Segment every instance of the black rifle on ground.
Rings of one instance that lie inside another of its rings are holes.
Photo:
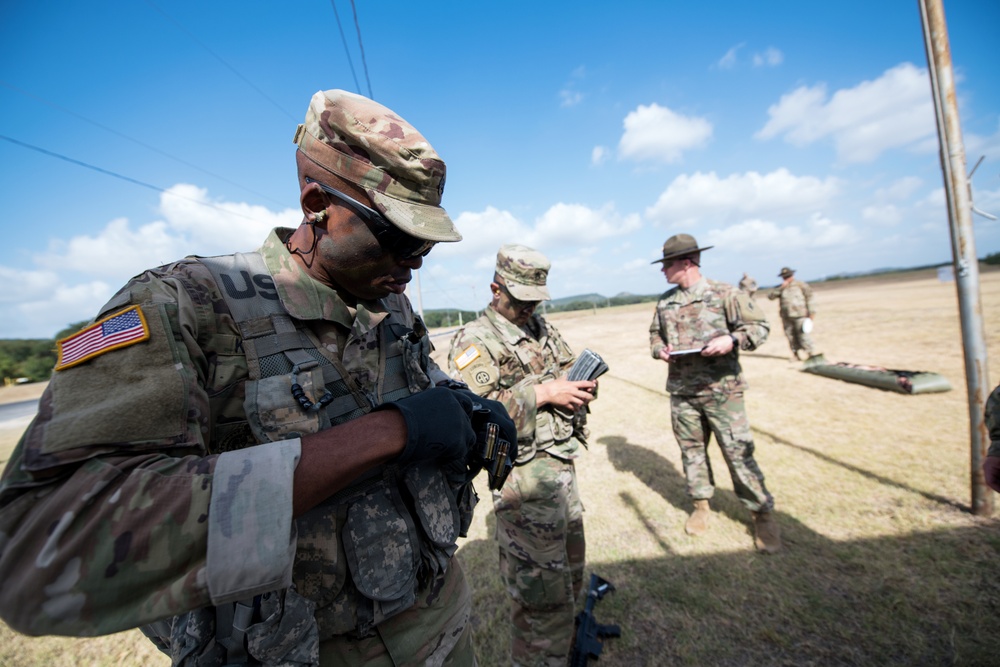
[[[579,613],[576,618],[576,634],[573,652],[571,656],[570,667],[585,667],[590,657],[598,659],[603,649],[602,639],[607,637],[618,638],[621,633],[618,625],[599,625],[593,615],[593,609],[596,603],[602,599],[607,592],[613,592],[616,588],[610,583],[592,572],[584,610]]]

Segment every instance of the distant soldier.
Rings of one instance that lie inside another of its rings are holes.
[[[503,403],[517,427],[518,451],[516,465],[502,491],[494,492],[500,571],[510,598],[511,664],[527,666],[566,665],[573,639],[575,602],[582,589],[585,552],[583,509],[578,490],[574,462],[586,443],[585,406],[595,398],[596,381],[569,381],[565,376],[576,356],[552,325],[534,311],[540,302],[550,298],[546,285],[550,262],[541,252],[522,245],[511,244],[500,247],[491,286],[492,300],[482,316],[466,325],[452,340],[448,364],[453,377],[465,381],[473,392]]]
[[[753,456],[754,445],[743,397],[747,385],[739,361],[739,350],[754,350],[766,340],[770,329],[765,315],[745,293],[728,284],[707,279],[700,274],[700,254],[713,246],[700,248],[692,235],[680,234],[668,239],[663,247],[662,270],[669,284],[677,285],[663,294],[659,299],[650,329],[651,357],[669,363],[667,386],[670,397],[672,428],[681,450],[688,495],[693,499],[694,509],[685,526],[687,534],[698,535],[707,529],[711,514],[709,500],[714,494],[714,477],[707,451],[708,440],[714,433],[731,475],[735,493],[752,514],[756,547],[767,554],[781,550],[780,530],[773,514],[774,499],[764,486],[764,476]]]
[[[794,270],[784,266],[778,274],[784,281],[767,295],[769,300],[780,299],[780,313],[785,334],[790,346],[794,360],[800,360],[798,352],[804,350],[807,359],[819,356],[810,334],[816,314],[812,289],[807,283],[794,278]]]
[[[748,296],[752,298],[758,290],[758,284],[756,280],[745,272],[744,271],[743,276],[738,285],[740,289],[747,293]]]

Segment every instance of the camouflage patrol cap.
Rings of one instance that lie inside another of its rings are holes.
[[[699,247],[697,242],[693,236],[686,234],[678,234],[667,239],[663,246],[663,257],[650,263],[654,264],[671,260],[705,250],[712,248],[713,246]]]
[[[782,278],[786,278],[794,275],[795,271],[788,267],[783,267],[780,271],[778,275]]]
[[[552,264],[542,253],[527,246],[516,244],[508,244],[501,246],[497,254],[496,273],[502,277],[509,292],[516,299],[523,301],[538,301],[547,300],[551,298],[546,286],[547,274]]]
[[[388,219],[403,231],[415,237],[436,242],[459,241],[462,237],[441,205],[447,167],[425,138],[411,125],[393,111],[365,97],[335,89],[314,93],[303,124],[298,125],[294,140],[300,151],[316,164],[365,190],[375,207]]]

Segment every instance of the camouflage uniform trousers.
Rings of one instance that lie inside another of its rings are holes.
[[[418,592],[416,603],[409,609],[379,624],[376,636],[359,639],[341,636],[320,643],[320,667],[416,667],[421,666],[446,667],[473,667],[477,664],[472,643],[470,617],[472,600],[471,593],[458,557],[453,557],[444,578]]]
[[[735,492],[743,504],[751,511],[771,511],[774,501],[764,484],[764,476],[753,456],[754,446],[742,391],[730,395],[719,393],[703,396],[687,396],[671,395],[671,417],[673,430],[681,450],[688,495],[695,500],[712,498],[714,491],[714,477],[707,451],[710,436],[714,433],[730,472]]]
[[[514,469],[500,493],[494,492],[501,575],[511,599],[511,659],[513,667],[566,666],[574,636],[575,603],[582,589],[585,560],[585,544],[582,503],[580,499],[573,461],[565,461],[540,452],[529,462]]]
[[[809,357],[816,355],[816,350],[810,334],[802,331],[803,321],[808,318],[783,318],[782,321],[785,334],[790,346],[792,353],[797,356],[798,350],[804,350]]]

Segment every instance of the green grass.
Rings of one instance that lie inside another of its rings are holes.
[[[695,539],[682,529],[690,508],[663,389],[667,366],[648,358],[646,336],[652,304],[552,315],[552,320],[577,351],[590,346],[610,363],[591,414],[592,443],[577,465],[588,541],[587,571],[598,573],[617,587],[596,606],[597,621],[622,625],[622,637],[608,640],[598,665],[630,667],[646,665],[739,666],[996,665],[1000,614],[1000,520],[971,515],[968,413],[954,284],[941,284],[932,278],[885,280],[852,284],[848,280],[819,293],[820,315],[814,335],[828,359],[942,373],[953,384],[953,392],[908,396],[802,373],[790,361],[772,302],[758,299],[774,325],[767,345],[742,359],[751,387],[746,397],[760,464],[773,495],[786,549],[775,557],[754,552],[747,513],[736,498],[717,447],[709,447],[718,486],[710,531]],[[498,577],[490,495],[483,488],[473,527],[458,553],[474,593],[473,628],[479,663],[484,667],[508,666],[508,600]],[[48,665],[151,666],[168,664],[137,632],[89,640],[21,637],[0,626],[0,666]],[[982,300],[986,331],[1000,328],[1000,271],[983,275]],[[994,335],[987,342],[992,358],[1000,358],[1000,341]],[[438,357],[447,353],[447,342],[435,339]],[[993,385],[1000,381],[1000,366],[994,364]]]

